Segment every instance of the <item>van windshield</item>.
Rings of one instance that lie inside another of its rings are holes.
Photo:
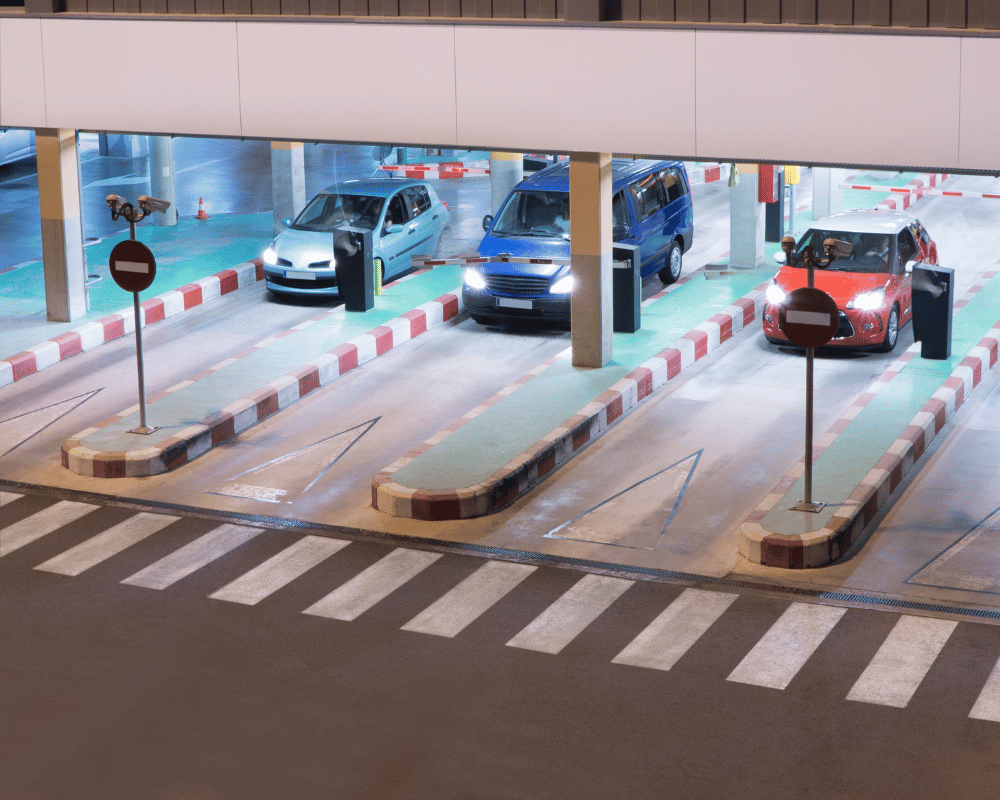
[[[493,223],[492,234],[502,236],[530,236],[569,239],[570,224],[569,201],[569,193],[556,191],[521,190],[515,192],[509,199]]]
[[[291,225],[293,229],[299,230],[328,232],[348,226],[372,230],[377,226],[384,203],[384,198],[360,195],[332,194],[323,193],[315,197],[303,210]]]
[[[867,273],[890,272],[892,239],[889,235],[880,233],[862,233],[816,229],[809,229],[799,242],[795,252],[801,252],[806,246],[811,246],[818,258],[825,259],[826,254],[822,246],[823,241],[829,238],[850,243],[853,247],[852,253],[848,258],[837,258],[827,270],[832,271],[843,271]],[[805,270],[805,263],[798,265]]]

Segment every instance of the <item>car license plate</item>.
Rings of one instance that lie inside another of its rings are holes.
[[[533,308],[533,304],[531,300],[526,300],[511,298],[498,297],[495,304],[499,307],[506,307],[526,310],[530,310]]]
[[[316,276],[315,272],[299,270],[286,270],[284,273],[285,278],[289,278],[311,280],[316,280]]]

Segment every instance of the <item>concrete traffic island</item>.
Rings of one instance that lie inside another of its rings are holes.
[[[997,361],[1000,348],[1000,324],[995,315],[1000,296],[1000,281],[993,280],[999,272],[990,270],[954,305],[953,348],[958,354],[945,361],[929,361],[919,357],[920,344],[913,345],[874,382],[814,446],[814,499],[828,503],[818,514],[790,509],[803,495],[804,460],[799,462],[740,526],[739,547],[742,556],[752,562],[766,566],[790,569],[821,567],[838,560],[870,533],[869,526],[888,504],[891,495],[929,447],[931,442]]]
[[[414,274],[386,286],[371,311],[348,314],[342,306],[261,342],[247,350],[150,398],[150,421],[159,428],[148,436],[129,432],[136,426],[138,405],[73,436],[61,448],[62,465],[80,475],[104,478],[139,477],[161,474],[177,468],[281,410],[348,371],[461,314],[460,268],[445,267]]]
[[[643,328],[635,334],[614,334],[615,362],[600,369],[573,368],[566,352],[539,366],[374,476],[372,484],[372,507],[395,517],[429,520],[466,519],[490,514],[510,505],[684,369],[724,343],[758,317],[764,304],[763,283],[775,270],[766,268],[744,271],[723,282],[687,279],[672,286],[643,303]],[[673,292],[682,293],[675,302],[665,300]],[[674,342],[664,350],[662,342]]]

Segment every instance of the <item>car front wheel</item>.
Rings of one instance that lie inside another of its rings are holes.
[[[674,283],[681,277],[682,263],[682,252],[679,244],[676,240],[671,243],[667,256],[666,266],[658,272],[658,276],[664,285],[669,285]]]
[[[898,339],[899,321],[899,314],[898,307],[894,305],[891,310],[886,326],[885,338],[877,350],[880,352],[891,352],[895,347]]]

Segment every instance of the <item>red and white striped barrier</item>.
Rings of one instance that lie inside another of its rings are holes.
[[[450,179],[466,177],[473,175],[479,175],[490,174],[490,169],[486,167],[468,167],[458,162],[452,163],[443,162],[436,164],[381,165],[379,169],[395,173],[400,173],[403,177],[419,179]]]
[[[0,386],[5,386],[79,353],[87,351],[135,331],[134,311],[131,306],[118,312],[88,323],[0,361]],[[264,277],[262,260],[254,259],[140,303],[140,327],[144,327],[260,280]]]
[[[61,458],[63,466],[81,475],[102,478],[138,477],[161,474],[181,466],[290,405],[312,391],[330,383],[341,375],[442,323],[457,317],[463,310],[460,288],[397,317],[328,351],[161,442],[137,452],[98,451],[86,446],[82,441],[95,432],[136,412],[139,406],[134,406],[103,422],[78,433],[63,444]],[[228,359],[213,367],[158,394],[151,402],[173,393],[234,362]],[[272,336],[245,351],[239,357],[254,352],[280,336]],[[342,307],[332,313],[344,313]]]
[[[963,196],[964,193],[949,192],[933,188],[948,178],[948,174],[940,174],[929,174],[922,178],[916,178],[910,181],[908,185],[903,187],[895,187],[863,184],[841,183],[838,187],[843,190],[852,190],[882,192],[902,196],[888,198],[877,205],[876,210],[904,210],[925,195]],[[969,196],[984,196],[977,193],[969,193]]]
[[[538,258],[507,256],[503,255],[497,256],[464,256],[460,255],[448,258],[438,259],[415,256],[411,258],[411,268],[431,268],[444,265],[452,265],[465,266],[486,263],[510,263],[566,265],[572,263],[570,258]]]
[[[731,164],[686,164],[686,169],[690,185],[697,185],[724,180],[728,180],[731,167]]]

